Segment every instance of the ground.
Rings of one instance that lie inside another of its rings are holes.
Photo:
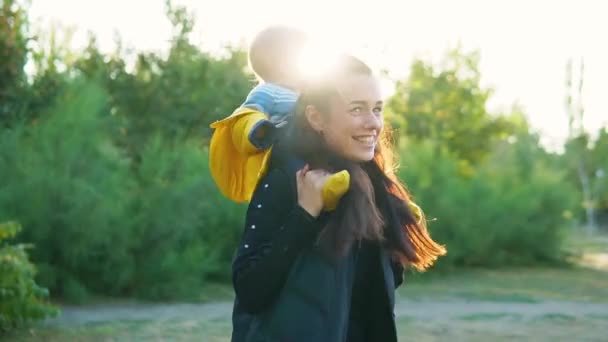
[[[410,275],[398,293],[396,311],[400,341],[608,341],[608,251],[594,239],[594,247],[584,254],[575,267],[510,269],[506,270],[464,270],[441,275],[427,276]],[[205,295],[217,300],[201,304],[168,303],[164,304],[148,304],[120,301],[101,305],[63,306],[61,316],[8,336],[9,340],[26,341],[166,341],[229,341],[231,304],[229,288],[216,288]]]

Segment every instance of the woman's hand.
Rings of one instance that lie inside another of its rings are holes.
[[[329,172],[321,169],[310,170],[308,164],[296,173],[297,182],[298,204],[310,214],[311,216],[318,217],[323,208],[322,187],[331,175]]]

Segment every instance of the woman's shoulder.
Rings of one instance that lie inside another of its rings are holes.
[[[280,198],[283,200],[292,199],[296,199],[297,193],[296,173],[304,166],[304,162],[297,158],[288,154],[280,154],[273,151],[268,169],[263,177],[261,177],[254,193],[254,197],[267,197]]]
[[[296,198],[297,192],[297,186],[295,178],[295,173],[293,174],[284,168],[276,167],[269,167],[268,171],[266,172],[264,176],[260,178],[253,195],[252,200],[257,201],[263,200],[268,201],[272,199],[272,202],[280,203],[282,201],[287,201]]]
[[[256,188],[256,190],[264,189],[269,190],[271,189],[276,190],[281,190],[290,187],[290,174],[283,169],[275,167],[270,167],[263,177],[261,177],[259,182]]]
[[[272,148],[266,170],[263,175],[258,180],[253,193],[252,200],[261,196],[266,198],[270,197],[275,198],[280,198],[284,200],[291,199],[297,199],[297,186],[296,175],[298,171],[304,167],[305,162],[294,154],[286,150],[285,146],[275,144]]]
[[[279,142],[273,147],[270,159],[269,169],[277,169],[281,170],[286,174],[294,177],[298,170],[302,169],[305,165],[305,161],[297,156],[292,152],[287,149]]]

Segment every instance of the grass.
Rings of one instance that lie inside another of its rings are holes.
[[[233,299],[234,295],[232,288],[224,283],[208,283],[200,289],[200,292],[195,296],[185,298],[181,301],[190,302],[198,302],[202,303],[218,301],[229,301]],[[133,304],[142,303],[143,301],[132,298],[120,298],[95,295],[89,295],[81,305],[87,306],[119,304]],[[55,300],[54,304],[60,305],[67,304],[61,300]],[[158,302],[150,302],[154,304]]]
[[[69,341],[196,341],[223,342],[229,340],[231,328],[230,320],[206,321],[194,318],[187,320],[182,320],[114,321],[103,323],[88,324],[76,327],[63,327],[33,328],[8,336],[8,340],[29,342],[40,341],[50,342]]]
[[[503,302],[533,302],[549,300],[559,300],[597,302],[608,302],[608,272],[576,267],[569,268],[524,268],[501,270],[463,270],[444,275],[424,274],[412,274],[406,275],[406,285],[399,290],[399,295],[403,298],[414,300],[424,300],[432,298],[438,300],[448,300],[452,298],[460,298],[474,300],[483,300]]]
[[[538,319],[530,320],[524,320],[516,316],[509,315],[497,317],[465,317],[461,319],[428,321],[407,319],[398,321],[399,341],[465,341],[469,342],[508,341],[605,341],[605,320],[598,318],[587,318],[583,319],[556,317],[547,317],[543,316]]]
[[[462,316],[451,320],[439,320],[427,321],[408,316],[398,318],[397,323],[400,341],[503,341],[524,340],[547,341],[600,341],[604,336],[606,317],[600,316],[581,319],[565,315],[554,314],[541,316],[536,319],[526,321],[514,315],[480,315]],[[13,341],[42,341],[49,342],[72,341],[191,341],[224,342],[229,340],[230,332],[230,321],[224,320],[207,322],[195,318],[188,320],[111,322],[87,325],[75,328],[59,328],[35,329],[8,337]]]
[[[478,313],[480,314],[475,314],[465,315],[459,316],[458,319],[462,320],[473,321],[477,321],[494,320],[508,318],[513,317],[517,317],[517,315],[515,315],[504,313]]]
[[[405,285],[398,290],[398,300],[407,300],[407,305],[417,302],[422,304],[430,302],[441,305],[448,302],[466,303],[483,301],[493,303],[498,311],[474,311],[452,316],[443,314],[422,318],[415,314],[408,313],[398,316],[397,325],[400,341],[502,341],[523,340],[546,341],[596,341],[605,340],[608,312],[575,314],[567,310],[537,314],[516,311],[506,312],[505,305],[531,305],[548,301],[563,301],[581,304],[608,305],[608,271],[579,267],[560,268],[525,268],[494,270],[461,270],[448,274],[407,274]],[[221,314],[212,319],[205,319],[189,313],[182,318],[160,317],[150,320],[115,320],[91,324],[63,326],[39,324],[13,333],[4,337],[9,341],[175,341],[205,341],[212,342],[229,341],[231,326],[229,314]],[[572,253],[608,253],[608,239],[572,239],[568,245]],[[231,301],[233,297],[232,290],[228,285],[210,285],[202,291],[198,301]],[[98,298],[90,304],[125,303],[121,301]]]
[[[591,236],[584,234],[581,227],[580,233],[568,235],[565,243],[566,249],[574,254],[593,253],[608,253],[608,234],[604,233]]]
[[[498,271],[494,270],[468,270],[446,275],[409,276],[406,285],[398,292],[401,299],[420,301],[480,300],[498,302],[534,303],[549,300],[560,300],[602,303],[608,303],[608,272],[578,268],[561,269],[518,269]],[[459,341],[505,341],[515,339],[526,339],[532,336],[543,336],[547,342],[567,336],[580,336],[582,340],[600,339],[607,316],[600,314],[587,316],[583,318],[554,313],[537,316],[533,319],[524,319],[513,313],[493,313],[474,313],[455,317],[430,320],[407,316],[399,317],[397,322],[401,340],[440,341],[450,340]],[[37,326],[22,330],[9,336],[11,341],[167,341],[189,341],[202,340],[212,342],[228,341],[231,329],[229,316],[208,320],[192,317],[184,319],[130,320],[104,322],[70,327],[48,326]],[[216,298],[211,291],[216,291],[223,300],[230,294],[230,287],[215,286],[206,290],[205,298]]]

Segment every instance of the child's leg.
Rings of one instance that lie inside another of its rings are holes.
[[[264,126],[267,121],[266,115],[260,112],[252,112],[252,113],[240,116],[233,123],[231,132],[232,136],[232,143],[236,150],[243,155],[251,155],[259,152],[260,148],[251,141],[251,136],[255,131],[256,127],[258,128]]]
[[[269,148],[274,142],[276,133],[276,129],[274,125],[271,121],[267,120],[259,120],[251,129],[248,135],[250,143],[260,150],[265,150]]]

